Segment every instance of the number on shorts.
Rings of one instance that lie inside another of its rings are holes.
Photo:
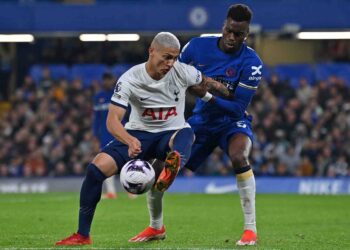
[[[248,126],[243,122],[245,121],[239,121],[237,122],[236,123],[237,127],[245,128]]]

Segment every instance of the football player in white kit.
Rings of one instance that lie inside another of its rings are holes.
[[[190,155],[192,144],[194,140],[194,133],[184,118],[185,94],[187,88],[193,86],[192,89],[197,91],[197,95],[205,101],[210,101],[212,97],[207,91],[209,85],[218,91],[226,93],[227,89],[222,85],[203,75],[195,68],[177,61],[180,50],[180,44],[176,36],[168,32],[161,32],[155,36],[149,49],[149,57],[147,62],[133,67],[121,76],[116,85],[109,109],[107,120],[107,127],[110,133],[117,139],[106,145],[87,167],[87,173],[81,188],[80,197],[79,224],[78,232],[56,243],[56,245],[68,246],[93,244],[90,235],[90,230],[96,206],[100,199],[103,181],[108,177],[119,173],[123,165],[131,159],[136,157],[144,160],[157,159],[165,161],[165,166],[156,182],[153,190],[148,193],[148,199],[152,199],[163,193],[171,184],[175,178],[181,166],[185,165]],[[123,126],[121,121],[126,111],[128,104],[132,107],[128,123]],[[156,237],[165,238],[165,230],[163,225]],[[158,218],[153,218],[155,224]],[[152,230],[156,228],[148,227]]]

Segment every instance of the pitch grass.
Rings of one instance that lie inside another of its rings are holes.
[[[257,217],[259,233],[259,245],[252,247],[236,247],[235,243],[242,233],[242,220],[238,194],[213,195],[197,194],[166,194],[164,202],[164,218],[167,231],[167,239],[163,241],[147,243],[128,243],[128,239],[144,229],[148,224],[148,216],[145,195],[140,196],[132,201],[124,194],[120,194],[117,200],[104,200],[100,202],[96,212],[92,232],[94,242],[93,246],[81,247],[85,249],[123,249],[127,248],[148,249],[258,249],[311,249],[324,250],[339,249],[350,249],[350,196],[309,196],[287,195],[257,195]],[[50,194],[0,194],[0,248],[20,248],[43,249],[52,248],[55,242],[75,232],[77,223],[79,194],[67,193],[52,193]],[[55,249],[68,249],[63,246]]]

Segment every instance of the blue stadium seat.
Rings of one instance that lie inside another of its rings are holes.
[[[270,79],[271,75],[273,72],[273,68],[270,66],[264,65],[263,70],[263,78],[268,81]]]
[[[45,65],[35,64],[37,65],[33,65],[30,69],[30,73],[29,73],[33,79],[37,84],[39,83],[42,77],[42,70],[46,67],[48,67],[50,70],[52,79],[57,80],[64,78],[70,80],[69,78],[70,76],[70,71],[66,64],[53,64]]]
[[[111,69],[111,72],[114,76],[118,78],[129,69],[133,66],[135,65],[132,64],[118,64],[114,65]]]
[[[344,63],[320,63],[322,64],[317,64],[315,67],[315,74],[316,80],[326,80],[331,76],[336,76],[345,80],[348,86],[349,85],[350,87],[350,64]]]
[[[41,78],[42,78],[42,66],[40,65],[35,65],[31,66],[31,67],[29,71],[29,74],[33,79],[36,84],[38,84],[39,83]]]
[[[90,86],[93,80],[101,81],[102,77],[105,72],[108,72],[108,68],[106,65],[102,64],[76,64],[72,66],[71,71],[71,75],[73,80],[76,79],[81,79],[84,87],[86,87]]]
[[[314,84],[315,80],[314,73],[312,66],[308,64],[281,64],[283,65],[278,65],[276,66],[274,71],[279,77],[282,81],[288,80],[291,86],[294,87],[298,87],[300,78],[305,78],[311,85]]]

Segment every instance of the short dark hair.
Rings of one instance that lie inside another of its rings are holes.
[[[230,18],[235,21],[240,22],[247,21],[249,24],[251,20],[253,14],[251,10],[247,5],[241,4],[234,4],[229,7],[227,15],[227,18]]]

